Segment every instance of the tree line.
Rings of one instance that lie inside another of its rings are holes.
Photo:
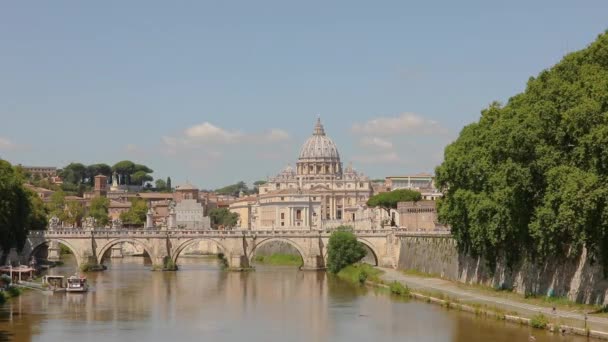
[[[495,102],[482,111],[479,121],[464,127],[456,141],[445,148],[444,161],[436,170],[436,182],[446,195],[438,204],[439,219],[450,226],[460,249],[475,256],[482,256],[492,266],[502,259],[512,266],[523,258],[540,261],[551,258],[577,255],[586,247],[589,259],[601,261],[606,272],[608,263],[608,32],[599,36],[596,41],[583,50],[566,55],[558,64],[529,79],[525,91],[509,99],[505,106]]]

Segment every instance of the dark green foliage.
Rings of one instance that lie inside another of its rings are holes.
[[[392,190],[394,191],[380,193],[369,198],[366,204],[370,207],[378,207],[386,210],[390,216],[390,209],[397,209],[398,202],[415,202],[421,200],[421,194],[417,191],[406,189],[401,189],[397,190]],[[395,225],[391,217],[391,226]]]
[[[145,200],[139,198],[131,199],[131,208],[126,212],[121,213],[120,218],[123,224],[137,226],[143,226],[146,220],[146,216],[148,209],[147,204]]]
[[[409,296],[410,294],[410,289],[406,286],[397,281],[393,281],[389,286],[389,289],[391,293],[399,296]]]
[[[6,161],[0,159],[0,250],[8,251],[14,246],[20,251],[25,242],[29,227],[34,223],[37,229],[40,223],[37,210],[42,210],[36,207],[37,204],[32,203],[32,194],[23,185],[24,180],[22,174],[14,169],[11,164]]]
[[[216,208],[210,210],[209,215],[211,222],[212,227],[215,229],[222,227],[227,228],[236,226],[238,222],[239,214],[230,212],[227,208]]]
[[[457,140],[446,148],[444,161],[436,170],[437,183],[446,195],[438,204],[439,219],[450,226],[461,250],[484,257],[491,266],[504,257],[510,266],[523,257],[544,259],[578,253],[584,245],[588,248],[591,258],[601,259],[605,266],[608,260],[608,34],[603,34],[586,49],[567,55],[559,64],[529,80],[525,92],[512,97],[505,106],[494,103],[484,110],[479,121],[465,127]]]
[[[547,317],[541,314],[540,314],[533,316],[530,321],[530,325],[534,328],[540,329],[544,329],[548,326],[549,321]]]
[[[362,243],[358,242],[355,235],[351,232],[343,230],[339,230],[332,233],[328,243],[328,253],[327,268],[331,273],[336,274],[342,269],[347,266],[357,262],[366,256],[366,250]]]
[[[241,191],[246,194],[247,194],[251,193],[246,183],[242,181],[240,181],[240,182],[215,190],[215,192],[222,195],[226,195],[239,196],[239,195]]]

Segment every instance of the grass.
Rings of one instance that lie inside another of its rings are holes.
[[[436,274],[432,274],[416,270],[412,269],[407,269],[409,270],[400,270],[400,272],[406,275],[414,276],[418,277],[427,278],[442,278],[440,275]]]
[[[400,296],[409,296],[410,294],[410,289],[399,282],[395,281],[394,280],[391,284],[390,282],[389,288],[391,293]]]
[[[531,326],[538,329],[544,329],[548,326],[549,321],[547,317],[541,314],[539,314],[532,317],[530,323]]]
[[[271,265],[296,266],[299,266],[303,264],[303,260],[299,255],[279,254],[274,254],[270,255],[259,255],[254,257],[254,262],[262,264]]]
[[[470,290],[480,293],[487,294],[491,296],[517,301],[549,308],[554,307],[563,310],[583,312],[596,312],[601,310],[601,306],[597,305],[584,304],[574,302],[565,297],[533,295],[529,294],[525,295],[520,294],[508,289],[495,288],[483,285],[479,285],[456,283],[459,288]]]
[[[382,283],[380,276],[383,272],[366,263],[359,263],[357,264],[349,265],[338,272],[337,275],[340,278],[349,281],[349,282],[362,284],[369,280],[369,281],[377,283]]]

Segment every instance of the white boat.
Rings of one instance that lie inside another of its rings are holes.
[[[69,292],[80,292],[80,293],[89,291],[88,290],[88,286],[87,282],[86,277],[82,276],[78,276],[74,275],[75,276],[70,276],[67,280],[67,284],[66,291]]]

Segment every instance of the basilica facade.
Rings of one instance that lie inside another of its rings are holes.
[[[312,135],[303,145],[295,167],[288,166],[274,177],[270,177],[264,185],[260,186],[258,196],[244,198],[229,206],[232,211],[239,213],[241,228],[255,229],[290,228],[319,228],[344,224],[353,225],[357,222],[370,222],[369,213],[366,209],[366,203],[373,191],[369,178],[355,170],[350,166],[344,168],[336,144],[327,135],[319,118]]]

